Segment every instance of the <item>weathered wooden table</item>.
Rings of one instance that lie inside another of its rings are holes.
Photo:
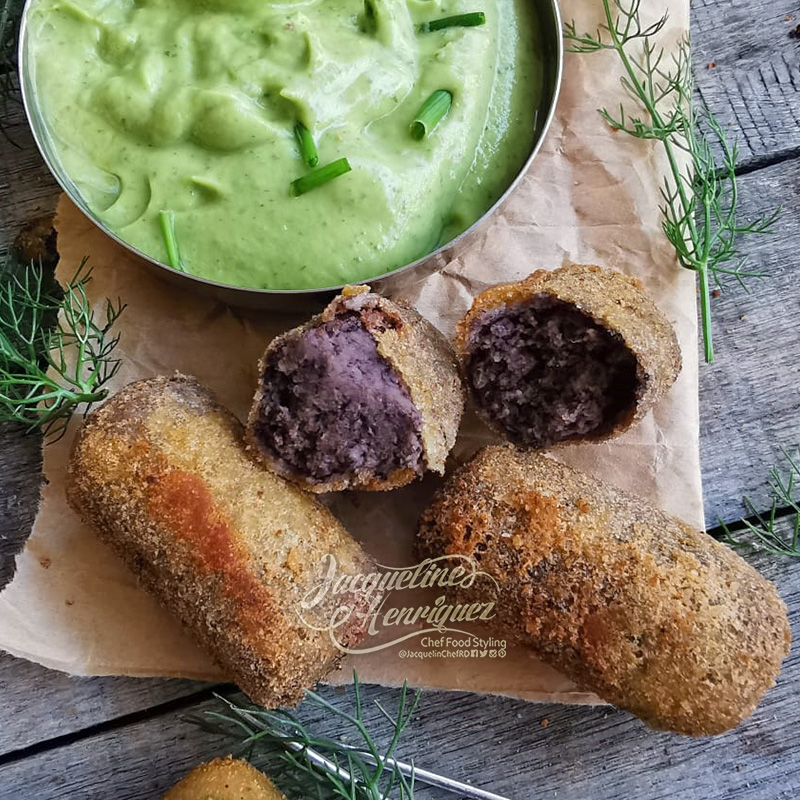
[[[694,0],[692,29],[698,100],[708,106],[740,141],[738,168],[744,216],[785,207],[778,233],[755,243],[747,253],[769,276],[754,285],[750,294],[733,285],[714,301],[717,359],[713,366],[701,366],[701,443],[708,527],[742,516],[741,495],[746,492],[760,509],[768,506],[768,467],[800,439],[800,342],[796,330],[800,319],[799,238],[795,225],[800,215],[800,40],[791,34],[800,21],[798,0]],[[605,707],[573,708],[451,693],[426,693],[402,752],[420,765],[515,798],[784,798],[792,798],[800,788],[800,701],[793,685],[800,682],[800,648],[795,647],[779,680],[752,718],[733,732],[715,739],[693,740],[650,732],[629,715]],[[182,720],[184,714],[210,705],[212,687],[187,681],[71,678],[7,656],[0,656],[0,798],[116,798],[122,800],[154,798],[197,763],[225,751],[225,743]],[[18,147],[0,140],[0,250],[5,249],[22,221],[53,208],[57,192],[30,139],[20,109],[12,107],[7,127]],[[30,526],[40,479],[38,442],[9,429],[0,430],[0,586],[10,572],[13,544]],[[762,556],[753,562],[776,582],[790,609],[796,636],[800,617],[800,564]],[[398,692],[368,686],[366,696],[393,705]],[[324,694],[345,705],[351,696],[327,689]],[[444,793],[424,790],[420,797],[447,797]],[[324,721],[318,729],[333,734]]]

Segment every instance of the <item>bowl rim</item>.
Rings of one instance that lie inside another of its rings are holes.
[[[44,124],[41,131],[33,120],[34,98],[28,95],[33,93],[33,85],[28,86],[29,78],[26,51],[30,7],[40,0],[25,0],[18,33],[17,58],[20,92],[24,111],[32,136],[48,170],[71,202],[103,233],[150,265],[168,273],[170,277],[179,277],[212,290],[256,295],[264,298],[299,297],[323,294],[338,294],[348,283],[341,283],[330,286],[300,289],[266,289],[228,284],[177,270],[140,250],[117,235],[87,207],[76,187],[64,170],[56,167],[44,139]],[[501,207],[523,179],[541,148],[554,119],[562,86],[564,61],[563,20],[558,0],[527,0],[537,6],[547,5],[552,14],[553,31],[542,31],[541,37],[555,46],[555,61],[544,66],[555,71],[544,85],[549,91],[549,104],[541,126],[536,119],[533,126],[537,136],[530,152],[516,175],[495,202],[468,227],[457,236],[417,259],[393,270],[366,279],[352,282],[363,284],[382,281],[410,272],[450,250],[466,239]]]

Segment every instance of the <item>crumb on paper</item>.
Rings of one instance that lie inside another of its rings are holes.
[[[45,569],[47,569],[51,566],[52,562],[52,560],[48,557],[41,557],[39,560],[40,565]]]

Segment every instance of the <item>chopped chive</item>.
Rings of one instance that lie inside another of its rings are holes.
[[[437,90],[425,101],[410,127],[411,136],[416,140],[421,140],[434,129],[450,109],[452,101],[452,94],[446,90]]]
[[[340,158],[301,177],[293,181],[290,188],[291,194],[296,197],[301,195],[330,181],[350,171],[351,167],[347,158]]]
[[[485,12],[471,12],[447,17],[423,23],[419,26],[419,31],[422,33],[432,32],[451,27],[466,27],[479,26],[485,24]]]
[[[314,167],[318,165],[319,159],[317,149],[310,132],[300,121],[295,124],[294,131],[303,161],[310,167]]]
[[[166,248],[169,265],[175,270],[183,272],[187,271],[181,259],[178,243],[175,231],[175,215],[173,211],[169,210],[159,211],[159,220]]]

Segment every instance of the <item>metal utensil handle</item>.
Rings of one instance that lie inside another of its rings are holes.
[[[406,777],[413,777],[421,782],[461,795],[472,800],[509,800],[502,796],[438,774],[424,769],[418,768],[392,758],[382,759],[382,763],[396,769]],[[369,753],[359,751],[360,756],[364,759],[375,764],[375,758]]]
[[[393,758],[380,758],[380,762],[386,766],[394,768],[406,777],[415,779],[421,782],[462,796],[471,800],[509,800],[502,796],[438,774],[397,760]],[[304,748],[297,743],[286,743],[292,750],[299,751],[304,749],[309,759],[321,768],[337,775],[344,780],[349,781],[351,777],[346,770],[336,765],[320,753],[310,748]],[[345,747],[358,755],[362,759],[373,766],[377,765],[377,760],[372,754],[355,747]]]
[[[471,800],[509,800],[502,796],[438,774],[425,769],[421,769],[395,759],[380,757],[380,763],[395,769],[405,777],[417,779],[421,782],[462,796]],[[294,741],[285,741],[284,746],[296,753],[303,752],[310,761],[320,768],[348,782],[353,778],[347,770],[337,765],[318,751]],[[372,754],[355,747],[342,744],[343,747],[356,753],[366,762],[376,767],[378,762]],[[244,711],[243,715],[253,721],[251,716]]]

